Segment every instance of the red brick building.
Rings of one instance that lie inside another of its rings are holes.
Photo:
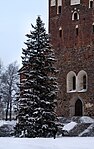
[[[72,116],[77,115],[75,116],[88,115],[94,115],[94,0],[49,0],[49,31],[51,35],[51,40],[53,47],[54,47],[57,60],[57,67],[59,70],[58,77],[59,89],[60,89],[58,97],[59,97],[58,101],[57,112],[58,115]]]

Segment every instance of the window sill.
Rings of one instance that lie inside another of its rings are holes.
[[[75,90],[70,90],[72,91],[67,91],[67,93],[73,93],[78,91]]]
[[[88,90],[86,89],[82,89],[82,90],[77,91],[79,92],[86,92]]]
[[[88,89],[83,89],[78,91],[76,90],[67,91],[67,93],[71,93],[80,92],[81,93],[82,92],[86,92],[87,90]]]

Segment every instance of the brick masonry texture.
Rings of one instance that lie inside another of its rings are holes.
[[[67,116],[73,116],[71,112],[71,107],[72,103],[75,103],[78,98],[81,99],[83,106],[83,115],[87,115],[92,116],[94,115],[94,34],[93,30],[94,14],[94,8],[89,8],[89,0],[81,0],[80,4],[78,5],[70,5],[70,0],[62,0],[62,12],[59,14],[57,14],[57,0],[55,6],[50,6],[50,0],[49,1],[49,32],[51,35],[51,42],[55,51],[57,61],[56,65],[59,70],[59,72],[57,76],[58,78],[59,87],[58,100],[57,111],[57,115],[62,116],[62,115]],[[70,71],[74,71],[77,75],[80,70],[84,70],[87,74],[88,78],[88,82],[87,91],[85,92],[81,92],[67,93],[67,89],[66,82],[67,75]],[[72,16],[75,11],[79,14],[79,20],[72,20]],[[60,37],[59,32],[59,28],[61,27],[62,29],[62,37]],[[78,26],[78,36],[76,33],[76,26]],[[91,106],[86,107],[88,106],[85,105],[90,104]],[[75,111],[75,106],[74,109]]]

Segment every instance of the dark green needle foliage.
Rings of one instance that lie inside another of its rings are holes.
[[[33,30],[29,32],[31,33],[26,35],[28,39],[25,43],[26,47],[25,49],[22,49],[22,54],[23,54],[22,58],[22,62],[23,66],[19,72],[22,79],[20,85],[19,84],[20,90],[20,94],[18,97],[18,113],[16,129],[16,133],[18,136],[29,137],[49,137],[53,136],[53,132],[56,128],[55,121],[56,119],[55,108],[57,101],[57,95],[58,87],[55,75],[57,71],[54,65],[56,60],[55,61],[55,56],[54,51],[51,46],[49,36],[46,32],[43,22],[42,22],[40,17],[39,16],[36,20],[36,24],[35,26],[31,25]]]

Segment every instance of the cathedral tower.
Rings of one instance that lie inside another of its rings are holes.
[[[70,116],[74,116],[74,115],[78,116],[87,115],[94,115],[94,1],[92,0],[49,0],[49,32],[51,35],[51,40],[53,47],[54,47],[57,60],[57,67],[59,70],[58,79],[59,87],[60,91],[59,89],[57,112],[58,115]]]

